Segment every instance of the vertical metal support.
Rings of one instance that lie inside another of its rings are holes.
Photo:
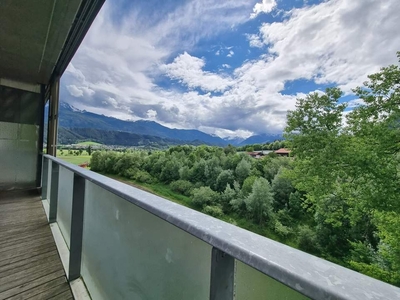
[[[232,300],[234,295],[234,259],[233,257],[218,249],[213,247],[212,249],[211,262],[211,272],[210,295],[210,300]]]
[[[49,160],[41,155],[42,159],[42,180],[41,187],[42,185],[41,194],[41,198],[42,200],[47,199],[48,183],[48,168]]]
[[[53,156],[57,156],[57,144],[58,122],[59,99],[59,87],[60,79],[55,80],[51,87],[51,96],[49,104],[49,118],[48,129],[49,131],[47,145],[47,153]]]
[[[45,98],[45,87],[42,83],[41,88],[41,95],[39,113],[39,126],[38,147],[37,166],[36,183],[36,187],[40,188],[42,180],[42,158],[43,146],[44,124],[44,120]]]
[[[72,209],[70,239],[70,248],[69,271],[68,277],[69,281],[71,281],[80,277],[81,265],[82,246],[83,226],[84,206],[85,184],[85,179],[77,174],[74,174],[73,190]]]
[[[57,215],[58,197],[59,176],[59,166],[56,162],[52,161],[51,183],[50,198],[49,220],[49,224],[50,223],[56,222]]]

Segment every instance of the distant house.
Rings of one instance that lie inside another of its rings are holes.
[[[285,148],[281,148],[275,151],[274,152],[278,155],[282,156],[286,156],[288,157],[291,151]]]
[[[251,152],[247,152],[247,154],[254,158],[260,158],[264,156],[264,155],[263,151],[255,151]]]

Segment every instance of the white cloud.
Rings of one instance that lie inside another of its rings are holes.
[[[226,1],[200,0],[188,2],[167,13],[160,8],[151,19],[138,10],[128,13],[116,22],[109,19],[112,2],[107,2],[64,75],[66,91],[73,96],[68,101],[77,101],[76,97],[80,97],[77,107],[126,119],[153,119],[168,127],[197,128],[223,136],[243,136],[255,132],[278,132],[285,126],[287,110],[295,107],[296,95],[304,98],[304,94],[282,95],[286,82],[301,79],[306,79],[320,83],[337,83],[348,92],[366,79],[366,75],[374,72],[382,66],[397,62],[394,53],[400,49],[400,37],[397,32],[400,4],[399,0],[375,1],[333,0],[287,12],[284,21],[262,24],[258,32],[246,35],[251,46],[267,50],[261,57],[245,61],[228,76],[225,69],[214,72],[207,71],[207,61],[203,58],[190,55],[199,40],[215,37],[223,32],[232,30],[232,26],[245,22],[254,6],[253,14],[265,13],[274,9],[264,5],[273,1],[264,1],[255,6],[253,1],[244,0]],[[156,84],[159,78],[165,79],[163,73],[185,85],[183,89],[166,89]],[[232,47],[222,47],[217,52],[222,58]],[[234,58],[241,57],[239,51]],[[196,88],[203,90],[197,93]],[[220,64],[226,68],[228,64]]]
[[[365,105],[365,103],[363,99],[354,99],[347,102],[347,107],[351,109],[354,108],[355,108],[361,105]]]
[[[202,70],[205,65],[204,59],[197,58],[190,55],[185,51],[184,53],[175,58],[173,62],[169,64],[161,66],[162,68],[170,78],[178,80],[189,87],[192,88],[198,87],[205,91],[223,91],[227,89],[232,83],[231,79],[226,77],[221,76],[214,73],[208,72]]]
[[[400,2],[396,0],[389,0],[384,2],[372,0],[361,1],[345,0],[333,0],[316,5],[293,10],[289,13],[286,22],[264,23],[260,30],[264,44],[269,45],[269,52],[273,54],[274,58],[270,65],[274,70],[284,70],[283,79],[292,80],[301,78],[312,79],[318,84],[337,83],[348,93],[352,87],[362,84],[367,74],[377,71],[379,67],[395,62],[395,53],[400,47],[400,37],[397,33],[397,26],[400,20],[398,14],[393,12],[400,10]]]
[[[223,69],[224,68],[227,68],[228,69],[232,67],[228,64],[222,64]]]
[[[227,55],[227,57],[232,57],[234,55],[234,51],[232,50],[231,49]]]
[[[157,113],[157,111],[150,109],[147,111],[147,118],[152,119],[156,119]]]
[[[68,84],[67,89],[71,95],[75,97],[79,97],[83,96],[83,91],[78,88],[74,85],[69,85]]]
[[[256,3],[253,8],[253,12],[250,16],[251,19],[256,17],[261,13],[268,13],[272,11],[276,6],[277,4],[275,0],[262,0],[262,2],[260,3]]]
[[[261,39],[259,35],[255,34],[247,34],[246,36],[249,41],[250,48],[251,47],[261,48],[265,45],[264,44]]]
[[[215,55],[218,55],[216,56],[220,55],[220,50],[217,50],[215,53]]]

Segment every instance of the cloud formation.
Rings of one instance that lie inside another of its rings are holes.
[[[232,84],[232,80],[226,77],[214,73],[208,72],[202,70],[205,65],[204,59],[199,58],[191,56],[186,51],[184,53],[176,57],[172,63],[161,66],[161,70],[165,70],[168,77],[172,79],[178,80],[190,88],[198,87],[204,91],[223,91]]]
[[[156,10],[147,10],[138,3],[129,8],[122,8],[111,2],[106,3],[62,79],[63,91],[62,97],[76,107],[125,119],[151,119],[171,127],[184,128],[195,128],[223,136],[248,136],[253,133],[278,132],[284,129],[287,111],[294,108],[296,97],[300,97],[327,84],[337,84],[348,93],[366,79],[366,75],[377,71],[380,67],[396,62],[395,52],[400,49],[400,37],[397,32],[399,22],[400,0],[374,1],[332,0],[285,11],[271,23],[262,19],[274,10],[279,10],[279,2],[240,0],[225,1],[197,0],[178,5],[173,1],[167,1]],[[306,91],[284,92],[288,83],[295,83],[301,80],[307,80],[314,84]],[[229,47],[215,41],[230,35]],[[246,26],[247,22],[257,22],[258,27]],[[247,55],[254,52],[258,55]]]
[[[262,0],[262,2],[260,3],[256,3],[253,8],[253,12],[250,16],[251,19],[255,18],[261,13],[268,13],[272,11],[276,6],[277,4],[275,0]]]

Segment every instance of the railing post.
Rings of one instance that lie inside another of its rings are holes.
[[[50,198],[49,219],[49,223],[51,223],[56,222],[57,214],[58,196],[59,176],[59,166],[56,162],[52,161],[51,182]]]
[[[71,224],[70,239],[70,248],[69,271],[68,277],[69,281],[71,281],[80,277],[81,265],[82,244],[83,228],[84,203],[85,187],[85,179],[82,177],[74,173],[73,189],[72,208]]]
[[[41,194],[41,199],[43,200],[47,199],[48,183],[48,159],[43,156],[42,157],[42,175]]]
[[[234,259],[233,257],[218,249],[213,247],[212,249],[211,262],[211,272],[210,295],[210,300],[232,300],[234,295]]]

